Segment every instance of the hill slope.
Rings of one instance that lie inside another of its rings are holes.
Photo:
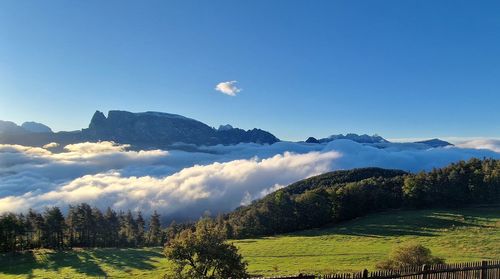
[[[456,208],[477,204],[495,204],[500,202],[500,160],[488,159],[472,159],[468,161],[461,161],[442,168],[416,174],[412,174],[397,170],[390,170],[375,168],[356,169],[344,171],[337,171],[309,178],[292,184],[246,206],[238,208],[224,217],[229,237],[245,238],[285,233],[314,228],[320,228],[326,225],[352,219],[369,214],[390,209],[447,207]]]
[[[500,208],[495,206],[490,208],[472,208],[460,210],[435,210],[393,211],[370,215],[337,225],[333,227],[319,230],[310,230],[281,236],[240,240],[235,243],[248,261],[252,273],[266,275],[308,273],[329,273],[339,271],[359,271],[365,268],[374,270],[375,263],[386,257],[394,245],[401,242],[414,241],[422,244],[430,248],[434,254],[445,259],[448,263],[500,258]]]
[[[393,211],[371,215],[321,230],[311,230],[280,236],[234,241],[249,264],[249,271],[255,275],[296,274],[300,272],[327,273],[338,271],[358,271],[365,268],[373,269],[375,263],[386,256],[394,244],[404,241],[416,241],[428,247],[438,256],[445,258],[448,263],[500,258],[500,207],[472,208],[461,210],[437,210]],[[160,278],[172,268],[171,264],[163,257],[161,248],[147,249],[92,249],[57,252],[42,250],[22,255],[0,254],[0,278],[101,278],[105,276],[116,278]]]
[[[246,206],[238,208],[224,217],[228,231],[228,237],[243,238],[284,233],[313,228],[318,228],[331,223],[354,218],[365,214],[390,208],[397,208],[401,206],[402,200],[402,192],[400,186],[403,182],[404,176],[408,173],[398,170],[391,170],[376,168],[363,168],[349,170],[335,171],[305,179],[292,184]]]

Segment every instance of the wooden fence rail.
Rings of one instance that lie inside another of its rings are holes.
[[[451,264],[429,265],[410,267],[397,270],[387,270],[370,272],[366,270],[356,273],[343,273],[324,275],[303,275],[283,277],[271,277],[275,279],[500,279],[500,260],[498,261],[488,261]],[[269,277],[267,278],[260,278],[263,279],[272,279]]]

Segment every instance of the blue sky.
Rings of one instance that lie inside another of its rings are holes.
[[[500,137],[500,1],[419,0],[369,1],[274,1],[30,1],[0,0],[0,119],[18,122],[33,120],[47,124],[55,130],[74,130],[86,127],[95,110],[161,111],[182,114],[215,126],[228,123],[246,129],[257,127],[271,131],[282,139],[299,140],[310,136],[323,137],[331,134],[351,132],[377,134],[392,138],[420,137]],[[213,89],[220,82],[233,80],[243,90],[234,97],[223,94]]]

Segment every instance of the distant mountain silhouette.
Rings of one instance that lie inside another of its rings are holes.
[[[29,132],[34,133],[52,133],[52,132],[51,128],[43,124],[35,122],[25,122],[20,126]]]
[[[35,122],[25,122],[21,126],[9,121],[0,121],[0,143],[40,146],[53,142],[59,143],[61,148],[68,144],[80,142],[112,141],[124,144],[129,144],[136,149],[165,148],[172,148],[188,150],[197,150],[196,146],[208,146],[221,144],[226,145],[245,143],[272,144],[281,140],[269,132],[259,129],[244,130],[227,125],[221,125],[217,130],[197,120],[175,114],[156,112],[131,113],[127,111],[111,110],[106,117],[102,112],[96,111],[93,116],[88,127],[79,131],[53,133],[48,126]],[[385,148],[394,144],[378,135],[360,135],[351,133],[345,135],[341,134],[319,139],[310,136],[305,142],[312,144],[326,143],[335,140],[346,139],[380,148]],[[439,139],[431,139],[414,143],[420,148],[432,148],[449,146],[453,144]],[[401,143],[400,146],[406,146],[411,143]]]
[[[450,143],[436,138],[434,139],[426,140],[422,141],[418,141],[414,143],[419,143],[428,145],[435,148],[438,147],[452,146],[454,145]]]
[[[309,143],[325,143],[330,142],[335,140],[344,139],[351,140],[355,142],[366,144],[383,143],[390,143],[390,142],[382,137],[377,135],[373,135],[371,136],[366,134],[360,135],[352,133],[349,133],[345,135],[341,134],[336,135],[332,135],[326,138],[319,139],[319,140],[314,137],[310,137],[304,142]]]
[[[25,122],[20,126],[19,127],[16,123],[9,121],[4,121],[0,120],[0,134],[17,135],[21,135],[33,133],[52,133],[52,130],[47,126],[43,124],[35,122]]]
[[[453,146],[453,144],[436,138],[427,140],[413,142],[395,143],[389,141],[378,135],[374,135],[370,136],[365,134],[361,135],[350,133],[345,135],[341,134],[337,135],[333,135],[326,138],[319,139],[319,140],[313,137],[310,137],[304,142],[309,143],[325,143],[330,142],[335,140],[344,139],[351,140],[358,143],[370,145],[374,147],[381,148],[393,147],[396,145],[403,146],[408,148],[412,147],[422,149],[444,147],[449,146]]]
[[[372,135],[372,136],[364,134],[363,135],[353,134],[355,133],[350,133],[345,135],[341,134],[337,135],[331,135],[330,137],[318,140],[321,142],[328,142],[333,140],[342,139],[346,139],[354,141],[360,143],[389,143],[389,141],[378,135]]]
[[[28,133],[28,131],[14,123],[15,122],[8,121],[4,121],[0,120],[0,134],[11,134],[13,135],[24,134]]]
[[[129,144],[137,148],[163,148],[175,145],[189,144],[200,145],[214,145],[221,144],[228,145],[242,143],[272,144],[280,140],[270,133],[259,129],[245,130],[226,125],[221,129],[215,129],[199,121],[179,115],[159,112],[151,112],[135,113],[124,111],[111,110],[106,117],[101,111],[96,111],[92,118],[88,128],[78,131],[53,133],[50,128],[42,124],[32,122],[24,123],[22,127],[7,121],[0,121],[0,143],[21,144],[36,146],[42,146],[51,142],[56,142],[62,145],[86,141],[102,141],[106,140]]]
[[[310,137],[304,142],[308,143],[312,143],[317,144],[321,142],[317,139],[313,137]]]

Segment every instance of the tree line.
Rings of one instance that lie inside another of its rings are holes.
[[[48,207],[41,213],[31,209],[25,214],[3,213],[0,217],[0,251],[5,252],[41,248],[61,249],[75,247],[132,247],[159,246],[163,245],[168,237],[176,235],[185,225],[179,225],[173,222],[166,229],[162,228],[159,214],[155,211],[146,222],[140,211],[134,214],[130,211],[126,212],[121,211],[117,212],[108,207],[104,212],[83,202],[82,204],[69,206],[68,212],[65,217],[59,207]]]

